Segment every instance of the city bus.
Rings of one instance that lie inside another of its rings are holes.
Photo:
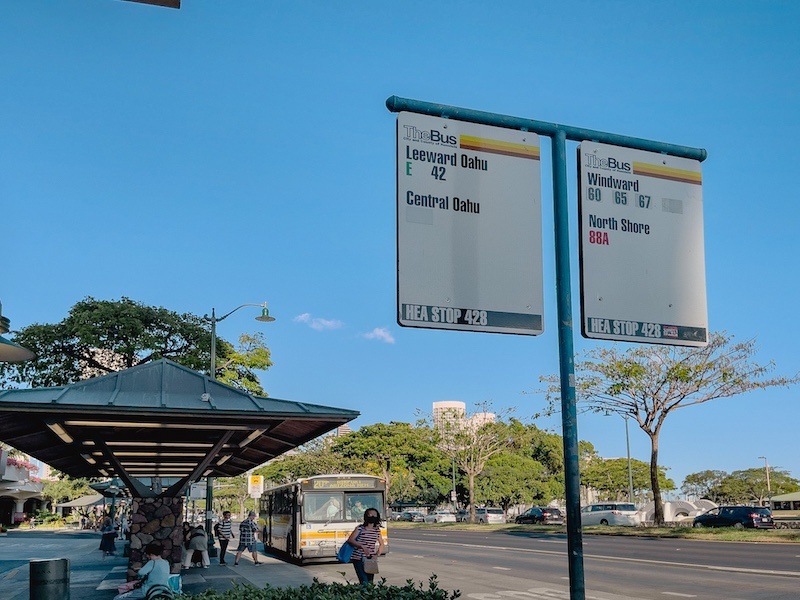
[[[262,528],[262,540],[266,551],[287,555],[300,562],[321,559],[335,559],[338,550],[358,524],[363,523],[364,510],[376,507],[384,520],[380,528],[386,551],[388,551],[388,539],[386,525],[386,482],[382,478],[361,474],[329,474],[309,477],[266,490],[260,498],[259,505]]]

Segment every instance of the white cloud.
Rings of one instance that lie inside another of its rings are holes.
[[[368,333],[362,334],[362,337],[372,340],[379,340],[389,344],[395,343],[395,339],[387,328],[376,328]]]
[[[304,313],[293,318],[293,321],[308,324],[313,329],[319,331],[338,329],[342,328],[344,324],[342,321],[334,319],[325,319],[314,317],[309,313]]]

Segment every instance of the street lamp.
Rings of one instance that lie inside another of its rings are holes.
[[[0,335],[0,362],[20,362],[29,360],[34,358],[35,354],[26,348],[10,341]],[[2,317],[2,304],[0,304],[0,334],[8,333],[10,329],[10,320],[6,317]]]
[[[258,307],[262,308],[261,314],[254,318],[261,322],[271,322],[276,321],[274,317],[270,316],[266,301],[261,304],[246,303],[238,306],[229,312],[218,318],[216,317],[215,308],[212,307],[211,317],[205,316],[211,323],[211,338],[210,375],[212,379],[216,379],[216,323],[225,319],[240,309],[249,306]],[[214,545],[212,530],[213,477],[209,475],[207,479],[206,502],[206,530],[209,556],[214,558],[217,554]]]
[[[763,456],[757,457],[764,460],[765,464],[766,479],[768,495],[768,501],[771,505],[771,489],[770,480],[769,467],[767,457]]]
[[[216,323],[222,321],[240,309],[249,306],[262,307],[262,314],[254,318],[258,321],[265,322],[271,322],[276,321],[274,317],[270,316],[266,301],[261,304],[246,303],[235,308],[221,317],[217,318],[213,307],[210,319],[207,314],[205,318],[209,320],[211,324],[211,354],[210,365],[211,369],[210,374],[212,378],[216,379]]]

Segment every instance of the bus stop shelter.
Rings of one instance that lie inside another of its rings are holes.
[[[350,421],[360,415],[356,411],[251,395],[166,359],[161,360],[65,386],[0,391],[0,439],[18,449],[73,477],[119,477],[135,497],[179,496],[190,483],[205,476],[228,477],[239,475]]]
[[[256,396],[219,382],[214,379],[166,359],[64,386],[0,391],[0,440],[71,476],[119,478],[133,501],[130,576],[141,563],[141,549],[151,540],[161,541],[174,566],[180,562],[182,495],[191,483],[205,477],[235,477],[357,418],[359,412],[313,404]]]

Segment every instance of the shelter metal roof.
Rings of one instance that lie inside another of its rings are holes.
[[[357,411],[251,395],[166,359],[65,386],[46,388],[0,390],[0,439],[26,453],[73,477],[118,477],[138,496],[163,495],[147,489],[138,478],[151,478],[179,481],[167,491],[175,496],[190,483],[204,476],[236,476],[356,418]]]

